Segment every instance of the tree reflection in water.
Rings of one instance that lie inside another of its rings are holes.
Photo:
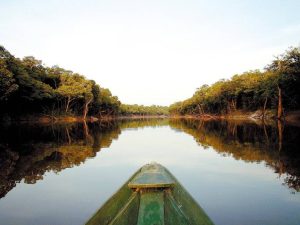
[[[121,129],[132,128],[136,128],[144,126],[158,126],[164,122],[165,126],[167,121],[157,120],[118,120],[110,120],[95,123],[53,124],[44,125],[32,124],[18,124],[0,127],[0,198],[4,197],[8,192],[24,179],[24,183],[33,184],[42,179],[45,172],[50,171],[57,173],[64,169],[73,167],[85,162],[86,159],[95,157],[97,153],[103,148],[109,147],[114,139],[117,139],[121,132]]]
[[[183,120],[170,120],[170,126],[175,129],[176,129],[192,135],[197,143],[205,148],[210,147],[224,156],[231,156],[238,160],[242,160],[248,162],[265,162],[266,165],[271,168],[280,176],[284,176],[284,182],[288,187],[300,192],[300,154],[299,150],[300,138],[300,128],[296,126],[285,126],[282,124],[271,123],[269,124],[240,121],[228,121],[224,120],[220,121],[213,120],[207,121],[199,120],[185,119]]]
[[[103,148],[109,147],[113,140],[117,140],[123,129],[135,129],[147,126],[157,127],[162,126],[171,126],[171,128],[181,131],[193,136],[197,143],[206,148],[210,146],[216,151],[225,156],[231,156],[236,159],[251,162],[263,162],[281,176],[285,176],[284,182],[288,187],[298,191],[300,190],[300,153],[297,148],[300,141],[300,133],[298,127],[289,126],[281,127],[284,131],[280,134],[277,124],[261,124],[227,121],[176,120],[174,119],[146,119],[142,120],[118,120],[104,121],[92,123],[56,124],[40,125],[34,124],[0,125],[0,198],[2,198],[22,180],[26,183],[33,184],[42,179],[45,172],[52,171],[57,173],[64,169],[81,165],[86,159],[95,157],[97,153]]]

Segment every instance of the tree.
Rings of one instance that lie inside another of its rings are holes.
[[[197,89],[193,96],[183,101],[172,104],[169,108],[171,114],[175,114],[184,115],[188,114],[195,115],[200,115],[205,113],[212,114],[227,114],[239,109],[242,110],[256,110],[262,107],[262,118],[264,118],[267,109],[277,109],[277,118],[282,120],[284,104],[286,110],[299,109],[300,105],[300,93],[298,90],[300,86],[300,48],[291,48],[280,56],[273,60],[271,64],[267,66],[265,71],[254,70],[235,75],[230,80],[221,80],[209,86],[205,85]]]
[[[85,121],[88,112],[89,108],[88,108],[90,103],[92,102],[94,96],[93,95],[92,88],[95,84],[95,82],[93,81],[86,81],[85,87],[85,91],[83,95],[84,97],[84,105],[83,114],[83,118]]]
[[[32,56],[28,56],[21,59],[16,58],[7,51],[4,47],[0,46],[0,112],[9,115],[19,116],[23,114],[36,114],[40,113],[53,116],[62,113],[66,114],[71,112],[75,115],[81,115],[85,120],[88,114],[95,115],[102,111],[106,114],[116,114],[119,110],[120,102],[117,97],[113,96],[108,89],[102,89],[94,81],[88,80],[82,75],[64,69],[57,66],[49,67],[44,66],[41,60],[36,59]],[[92,109],[89,114],[90,107]]]
[[[15,92],[17,91],[19,87],[17,83],[16,85],[16,81],[13,76],[13,75],[7,68],[7,66],[5,60],[0,55],[0,101],[7,101],[9,97],[10,96]],[[1,52],[1,48],[0,50]]]
[[[265,68],[269,71],[273,72],[276,76],[275,80],[277,84],[278,94],[278,108],[277,119],[281,120],[283,116],[283,94],[285,95],[288,105],[290,101],[291,102],[298,106],[299,106],[300,95],[298,90],[300,82],[300,48],[291,48],[283,54],[279,56],[270,64]],[[291,104],[290,107],[294,107]]]
[[[65,100],[65,112],[68,113],[70,106],[72,102],[79,99],[83,99],[85,100],[90,97],[91,87],[91,82],[87,80],[82,76],[78,74],[73,74],[67,71],[64,72],[64,73],[60,75],[60,85],[56,90],[59,95]]]

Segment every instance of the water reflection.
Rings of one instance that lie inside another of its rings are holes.
[[[280,176],[284,176],[284,184],[297,191],[300,191],[300,151],[299,153],[300,136],[299,127],[295,126],[285,126],[281,123],[278,124],[274,123],[269,124],[240,121],[212,121],[190,120],[187,119],[183,120],[171,120],[169,125],[173,128],[189,134],[194,137],[195,141],[204,148],[211,146],[216,151],[225,156],[231,156],[238,160],[242,160],[248,162],[265,162],[266,166],[270,167]]]
[[[80,165],[88,158],[94,157],[102,148],[109,147],[114,140],[117,140],[123,129],[134,129],[149,126],[155,127],[168,125],[172,128],[186,133],[194,137],[195,141],[204,148],[211,146],[216,151],[225,156],[231,156],[238,160],[242,160],[248,162],[263,162],[280,176],[284,176],[284,184],[293,190],[300,191],[300,153],[298,150],[300,139],[299,127],[289,126],[285,126],[283,133],[278,132],[278,127],[274,124],[261,124],[227,121],[174,120],[160,119],[146,119],[144,120],[119,120],[105,121],[88,124],[83,123],[71,124],[34,125],[24,124],[1,126],[0,131],[0,198],[2,198],[20,182],[24,179],[24,183],[33,184],[42,179],[45,172],[50,171],[57,173],[64,169]]]
[[[0,198],[2,198],[22,180],[28,184],[33,184],[42,179],[45,172],[52,171],[57,173],[64,169],[73,167],[85,162],[87,158],[95,157],[97,152],[99,152],[102,148],[109,147],[114,139],[117,139],[121,133],[121,129],[142,127],[145,126],[153,126],[166,125],[167,121],[159,120],[147,120],[113,121],[102,121],[98,123],[85,124],[87,123],[41,125],[35,124],[23,124],[4,126],[0,127]]]
[[[299,127],[282,125],[278,130],[278,124],[258,124],[250,122],[185,120],[165,119],[146,119],[142,120],[117,120],[97,122],[88,124],[83,123],[42,125],[32,124],[22,124],[0,125],[0,218],[4,224],[31,224],[83,224],[101,204],[109,198],[131,174],[145,163],[154,160],[163,164],[176,176],[211,217],[216,224],[230,225],[237,224],[299,224],[299,198],[300,174],[300,153],[298,149],[300,138]],[[289,221],[284,220],[288,217]]]

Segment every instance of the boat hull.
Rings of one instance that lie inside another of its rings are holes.
[[[160,225],[172,225],[176,224],[187,225],[213,225],[213,223],[204,211],[192,197],[168,170],[159,164],[147,164],[136,172],[88,221],[85,225]]]

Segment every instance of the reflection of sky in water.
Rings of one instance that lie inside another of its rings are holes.
[[[80,166],[63,170],[57,175],[52,172],[46,173],[43,180],[38,181],[33,185],[21,183],[7,194],[5,198],[0,200],[0,212],[1,224],[9,225],[22,224],[38,225],[45,224],[82,224],[139,168],[148,162],[155,161],[167,167],[171,172],[200,204],[216,224],[244,224],[300,224],[300,193],[291,194],[291,190],[281,184],[283,182],[274,171],[267,167],[262,163],[246,163],[241,160],[236,160],[231,157],[224,157],[210,148],[204,149],[196,143],[190,135],[173,130],[167,126],[156,128],[147,127],[142,129],[131,129],[123,130],[118,140],[114,140],[110,147],[102,149],[95,158],[88,159],[85,163]]]

